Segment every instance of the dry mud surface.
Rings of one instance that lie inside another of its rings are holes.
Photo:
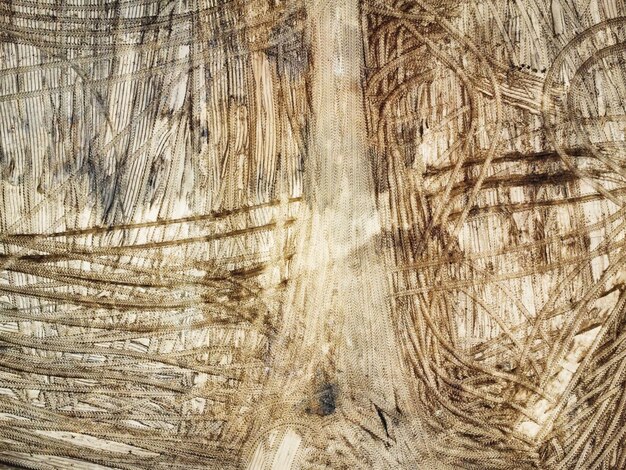
[[[197,470],[401,469],[626,470],[626,24],[625,0],[0,0],[0,468]]]

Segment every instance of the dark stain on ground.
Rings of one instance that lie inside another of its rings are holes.
[[[320,416],[327,416],[332,414],[336,411],[337,389],[336,384],[328,383],[324,383],[317,391],[315,395],[315,399],[311,405],[306,408],[306,412],[310,414],[316,414]]]
[[[326,384],[322,389],[320,393],[319,402],[319,408],[321,416],[326,416],[331,414],[335,412],[336,406],[336,387],[332,384]]]

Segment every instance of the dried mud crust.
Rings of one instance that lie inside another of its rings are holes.
[[[624,4],[622,0],[573,1],[279,0],[62,2],[0,1],[0,466],[51,469],[339,468],[410,469],[626,469],[625,428],[624,241],[625,150],[624,143]]]

